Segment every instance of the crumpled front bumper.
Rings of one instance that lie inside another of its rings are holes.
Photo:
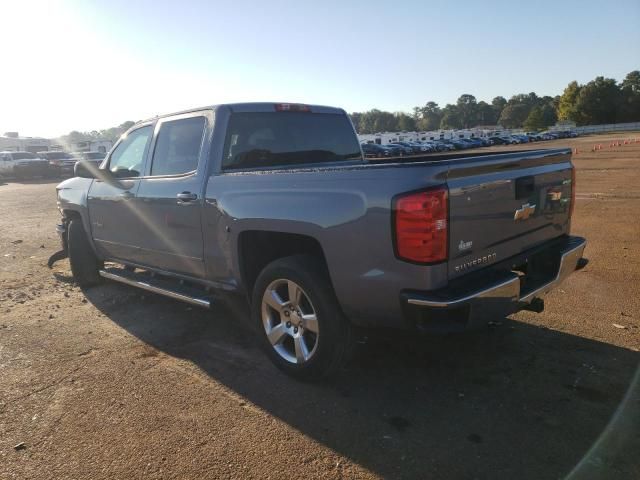
[[[586,238],[571,236],[559,241],[554,241],[548,247],[534,250],[529,256],[523,254],[516,261],[528,262],[543,257],[551,267],[542,272],[530,273],[530,280],[525,273],[505,269],[476,272],[475,281],[462,281],[439,291],[431,292],[403,292],[402,301],[407,315],[415,326],[422,330],[448,332],[481,326],[523,309],[539,309],[531,306],[562,282],[572,273],[586,265],[586,259],[581,261],[586,245]]]
[[[61,246],[62,244],[62,248],[66,253],[67,251],[67,246],[68,248],[67,239],[67,226],[66,221],[63,220],[62,223],[56,225],[56,231],[60,238]]]

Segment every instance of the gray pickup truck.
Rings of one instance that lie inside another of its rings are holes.
[[[475,327],[522,309],[542,311],[544,295],[584,263],[585,239],[569,235],[576,183],[569,149],[513,151],[503,153],[447,154],[378,160],[365,159],[352,125],[344,109],[294,104],[252,103],[221,105],[158,117],[136,124],[117,143],[99,167],[78,161],[74,177],[56,186],[62,221],[58,228],[76,282],[86,288],[106,278],[205,307],[217,301],[242,299],[250,304],[252,319],[271,360],[287,373],[302,378],[325,376],[337,368],[349,350],[354,326],[403,328],[429,332],[450,332]]]

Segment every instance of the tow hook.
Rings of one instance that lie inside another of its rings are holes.
[[[536,313],[542,313],[544,310],[544,300],[540,298],[534,298],[531,302],[524,307],[524,310],[532,311]]]
[[[582,269],[586,267],[589,262],[588,258],[582,257],[578,260],[576,267],[576,271],[582,270]]]

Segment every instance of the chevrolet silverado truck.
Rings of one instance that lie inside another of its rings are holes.
[[[328,375],[341,364],[350,347],[354,327],[394,327],[430,332],[451,332],[476,327],[522,309],[542,311],[544,295],[584,264],[585,239],[569,235],[575,199],[575,177],[569,148],[472,154],[456,153],[373,160],[365,158],[348,115],[342,109],[300,104],[249,103],[220,105],[158,117],[134,125],[116,144],[99,167],[78,161],[74,177],[57,185],[57,202],[63,219],[57,228],[77,283],[84,288],[108,279],[204,307],[234,298],[246,301],[268,357],[282,370],[301,379]]]

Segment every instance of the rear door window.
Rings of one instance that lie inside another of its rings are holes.
[[[166,121],[161,124],[157,139],[152,161],[151,172],[152,176],[186,174],[197,170],[205,124],[205,117],[198,116],[184,119]]]
[[[358,140],[346,115],[302,112],[263,112],[247,113],[232,113],[227,132],[223,157],[222,168],[226,170],[246,168],[312,164],[334,162],[358,159],[362,157]]]

